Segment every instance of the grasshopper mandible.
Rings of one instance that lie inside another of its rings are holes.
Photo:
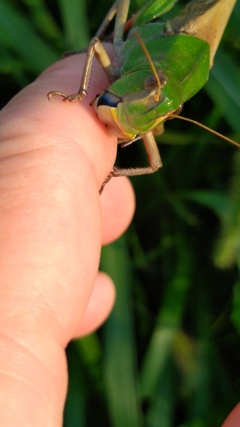
[[[163,132],[163,125],[166,120],[176,117],[181,110],[183,103],[196,94],[206,84],[216,51],[236,0],[192,0],[177,17],[164,23],[156,20],[174,6],[177,0],[151,0],[129,21],[127,21],[130,0],[116,0],[109,11],[88,48],[84,69],[79,90],[76,94],[68,95],[58,91],[48,92],[49,99],[54,95],[62,96],[65,101],[75,101],[83,99],[87,95],[93,58],[95,55],[105,72],[110,83],[109,89],[103,91],[91,102],[99,118],[118,139],[119,144],[124,146],[138,139],[142,139],[148,156],[149,166],[127,169],[113,167],[100,189],[100,194],[105,184],[113,177],[122,176],[133,176],[153,173],[162,166],[160,155],[154,136]],[[115,58],[113,64],[100,40],[108,26],[115,16],[113,43]],[[131,29],[124,40],[127,25]],[[229,141],[240,147],[240,145],[224,137]]]

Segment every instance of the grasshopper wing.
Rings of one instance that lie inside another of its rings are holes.
[[[167,30],[174,33],[180,33],[182,32],[199,38],[209,43],[210,47],[210,67],[212,67],[214,57],[229,18],[235,4],[236,0],[194,0],[188,4],[177,17],[171,20],[167,21],[166,26]]]

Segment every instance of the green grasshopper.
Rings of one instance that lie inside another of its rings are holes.
[[[132,19],[127,21],[130,0],[116,0],[88,47],[85,65],[79,90],[76,94],[68,95],[58,91],[53,91],[48,94],[48,98],[54,95],[61,95],[65,101],[75,101],[83,99],[87,95],[93,58],[95,55],[105,72],[110,83],[109,89],[97,94],[95,98],[91,103],[94,107],[99,118],[118,139],[119,143],[124,146],[138,139],[142,139],[148,156],[149,166],[129,169],[113,167],[100,189],[100,194],[105,184],[113,177],[120,176],[133,176],[153,173],[162,166],[160,155],[154,136],[162,133],[164,121],[178,116],[182,108],[183,103],[195,95],[206,84],[216,51],[236,0],[194,0],[185,6],[179,16],[164,23],[157,19],[173,7],[177,0],[150,0],[143,7]],[[113,43],[115,59],[111,61],[100,39],[115,16]],[[130,29],[124,41],[126,30],[130,25]],[[237,143],[224,137],[230,142],[240,147]]]

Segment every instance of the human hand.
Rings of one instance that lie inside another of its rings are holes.
[[[91,89],[88,99],[80,103],[66,104],[56,97],[49,102],[46,95],[50,90],[59,89],[71,94],[78,87],[84,55],[77,55],[55,64],[10,102],[0,113],[1,142],[0,159],[0,234],[1,238],[0,335],[1,397],[0,426],[35,427],[39,426],[60,427],[67,386],[67,369],[64,349],[72,338],[86,334],[97,328],[105,319],[111,310],[114,300],[114,287],[109,276],[97,272],[102,244],[107,244],[121,235],[130,223],[134,209],[134,197],[131,185],[126,178],[113,179],[99,197],[99,188],[113,165],[116,153],[117,142],[115,137],[110,136],[88,104],[96,92],[107,84],[103,71],[98,67],[94,68],[91,78]]]
[[[100,198],[98,191],[114,162],[116,151],[116,139],[110,136],[88,105],[89,101],[100,88],[108,85],[100,68],[93,68],[89,98],[81,103],[66,104],[56,98],[49,103],[46,96],[48,91],[58,89],[72,94],[78,86],[84,57],[72,56],[52,66],[35,82],[15,97],[0,114],[1,141],[0,160],[0,223],[1,249],[0,324],[0,366],[1,370],[0,389],[0,427],[36,427],[41,426],[58,427],[62,426],[62,417],[67,385],[67,371],[64,348],[72,338],[83,335],[97,328],[109,314],[114,300],[114,288],[110,279],[104,273],[97,273],[101,246],[117,238],[126,228],[131,220],[134,209],[134,194],[127,178],[111,179]],[[237,405],[221,427],[240,427],[240,405]]]

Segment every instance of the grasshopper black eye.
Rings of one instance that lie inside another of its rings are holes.
[[[104,105],[104,106],[115,107],[121,102],[121,98],[109,92],[104,92],[106,93],[101,94],[98,99],[97,102],[96,106],[98,107]]]

